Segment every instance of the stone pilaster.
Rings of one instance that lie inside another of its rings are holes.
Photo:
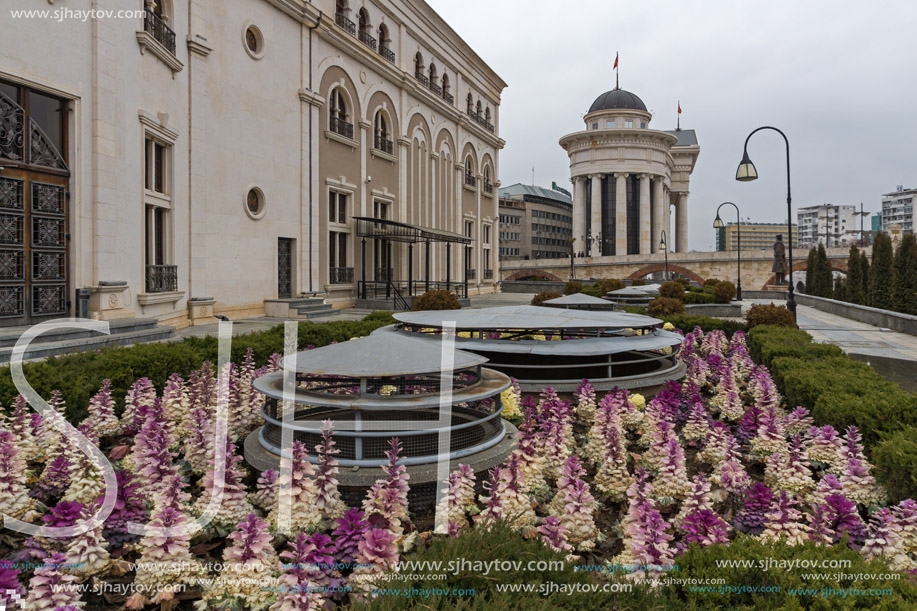
[[[591,229],[590,231],[593,241],[590,247],[592,256],[598,256],[602,254],[601,243],[596,239],[600,236],[602,228],[602,200],[601,196],[602,174],[593,174],[589,176],[592,181],[591,202]]]
[[[639,225],[639,250],[640,254],[649,254],[651,251],[651,221],[650,217],[651,213],[650,192],[650,176],[646,174],[640,174]]]
[[[615,225],[616,245],[615,254],[619,256],[627,254],[627,214],[626,197],[627,193],[626,184],[627,173],[615,173],[616,181],[616,203],[615,207],[616,211]]]
[[[573,223],[574,253],[585,252],[586,248],[584,238],[586,234],[585,177],[581,176],[576,176],[573,180],[574,193],[573,210]]]
[[[651,249],[652,253],[661,252],[659,245],[661,238],[661,232],[663,228],[663,209],[666,201],[665,198],[664,181],[662,176],[656,176],[653,181],[652,222]]]
[[[680,192],[678,198],[676,209],[676,252],[687,252],[688,248],[688,234],[687,211],[687,192]]]

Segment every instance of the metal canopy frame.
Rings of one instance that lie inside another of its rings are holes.
[[[385,240],[409,243],[433,242],[456,243],[471,245],[472,238],[456,233],[390,220],[367,217],[353,217],[357,236],[363,238],[368,237]]]

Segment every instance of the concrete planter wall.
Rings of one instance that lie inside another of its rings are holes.
[[[697,316],[705,316],[721,318],[742,318],[742,309],[740,304],[736,303],[729,304],[689,304],[685,305],[685,311],[686,315]]]
[[[891,329],[899,332],[917,336],[917,316],[893,312],[876,308],[843,302],[831,299],[802,294],[796,294],[796,300],[798,304],[808,306],[823,311],[871,325]]]

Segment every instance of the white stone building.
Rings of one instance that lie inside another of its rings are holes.
[[[915,230],[914,219],[914,212],[917,205],[917,189],[905,188],[899,184],[894,191],[882,195],[882,207],[881,222],[882,230],[890,233],[889,225],[900,225],[900,231],[911,232]]]
[[[852,205],[841,205],[823,204],[814,206],[802,207],[797,209],[797,218],[800,246],[807,248],[823,243],[828,247],[855,243],[859,238],[856,207]]]
[[[4,20],[0,79],[0,324],[29,323],[74,312],[74,289],[91,291],[91,315],[97,318],[146,317],[181,326],[222,314],[234,318],[264,314],[266,301],[314,293],[341,307],[355,303],[359,282],[404,282],[409,269],[424,270],[426,253],[380,235],[366,237],[365,265],[355,217],[384,218],[394,227],[417,226],[468,237],[469,247],[449,251],[436,241],[430,249],[430,276],[441,282],[449,265],[458,281],[465,256],[482,261],[497,218],[499,102],[505,84],[423,0],[334,1],[330,0],[160,0],[126,13],[123,0],[99,0],[22,6],[21,0],[0,0]],[[49,16],[11,17],[11,9],[47,8]],[[495,282],[478,279],[468,285],[469,293],[495,291]],[[92,8],[99,17],[85,20],[73,12]]]
[[[667,248],[680,252],[688,251],[687,206],[690,175],[693,171],[700,150],[694,130],[659,131],[649,127],[652,117],[643,101],[631,92],[616,88],[598,96],[584,117],[585,130],[569,134],[560,139],[560,144],[570,156],[571,179],[574,184],[574,251],[597,255],[648,254],[658,252],[664,231]],[[675,233],[671,227],[671,209],[675,206]]]

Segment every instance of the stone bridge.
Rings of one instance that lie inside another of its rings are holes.
[[[654,254],[576,258],[575,263],[575,275],[577,279],[636,279],[646,277],[656,272],[663,272],[666,267],[664,253]],[[671,275],[682,275],[702,285],[705,278],[715,278],[736,283],[736,252],[687,252],[683,253],[668,253],[668,268]],[[511,281],[537,278],[550,281],[568,281],[571,276],[570,258],[553,259],[501,261],[501,280]],[[771,249],[742,251],[741,268],[743,288],[750,290],[763,290],[775,283],[775,275],[772,271],[773,256]],[[846,275],[849,248],[827,248],[828,259],[833,269]],[[797,281],[804,278],[808,249],[795,249],[794,253],[793,270]],[[871,257],[871,246],[864,249]]]

